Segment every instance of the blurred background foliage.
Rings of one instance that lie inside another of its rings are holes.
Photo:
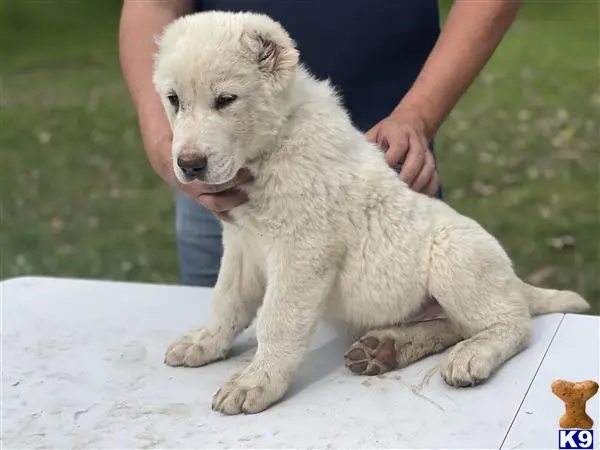
[[[29,274],[177,283],[177,264],[173,228],[173,193],[151,170],[140,143],[136,119],[120,74],[117,46],[117,32],[121,1],[48,1],[4,0],[0,1],[0,82],[2,107],[0,120],[1,252],[0,277],[5,278]],[[504,244],[521,276],[537,285],[578,290],[594,304],[594,313],[600,314],[599,128],[600,94],[598,66],[599,48],[599,3],[594,1],[526,2],[517,20],[484,72],[453,112],[438,136],[437,153],[447,201],[460,211],[477,219]],[[444,1],[441,6],[446,12],[450,1]]]

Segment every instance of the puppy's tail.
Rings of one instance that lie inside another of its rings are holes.
[[[587,311],[590,307],[589,303],[581,296],[573,291],[546,289],[533,286],[528,284],[524,284],[525,294],[528,300],[530,313],[532,317],[552,313],[582,313]]]

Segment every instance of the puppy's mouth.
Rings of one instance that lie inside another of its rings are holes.
[[[205,186],[209,186],[217,191],[220,191],[231,184],[236,182],[237,173],[235,169],[224,171],[226,173],[216,173],[208,171],[205,165],[203,167],[195,168],[189,168],[182,165],[181,161],[175,161],[174,168],[175,175],[179,182],[183,184],[200,183]]]
[[[222,193],[222,192],[237,188],[240,186],[249,182],[254,178],[247,168],[241,168],[232,176],[227,177],[222,180],[218,179],[216,181],[210,180],[199,179],[195,177],[186,176],[185,174],[180,174],[182,179],[179,180],[185,184],[191,184],[196,183],[201,184],[203,193],[210,194]]]

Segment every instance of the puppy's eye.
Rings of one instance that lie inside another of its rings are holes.
[[[172,93],[167,96],[170,104],[174,107],[176,112],[178,112],[180,107],[179,97],[174,93]]]
[[[222,109],[228,106],[234,102],[236,99],[237,101],[238,96],[234,94],[220,94],[220,95],[216,97],[214,106],[216,110],[221,109]]]

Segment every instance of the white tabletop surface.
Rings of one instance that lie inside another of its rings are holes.
[[[557,379],[565,379],[571,381],[600,380],[600,319],[594,316],[566,315],[557,332],[549,351],[542,364],[515,419],[503,447],[507,449],[520,448],[557,448],[558,438],[558,421],[564,412],[564,404],[550,392],[551,383]],[[588,401],[586,410],[595,422],[594,448],[600,448],[600,410],[599,393]]]
[[[0,285],[2,317],[2,391],[0,447],[5,448],[502,448],[556,448],[558,419],[563,408],[550,391],[550,382],[556,378],[598,380],[598,317],[553,315],[536,318],[532,346],[511,360],[487,383],[474,388],[454,389],[442,383],[437,367],[441,356],[433,356],[402,370],[377,377],[355,376],[343,367],[343,354],[350,342],[322,326],[314,338],[309,355],[297,374],[291,390],[282,402],[257,415],[223,416],[210,410],[211,395],[234,373],[250,361],[255,347],[254,331],[252,327],[238,339],[231,359],[197,369],[171,368],[162,364],[165,347],[175,338],[206,320],[212,298],[210,289],[130,283],[27,277],[4,281]],[[587,408],[598,425],[598,395]]]

